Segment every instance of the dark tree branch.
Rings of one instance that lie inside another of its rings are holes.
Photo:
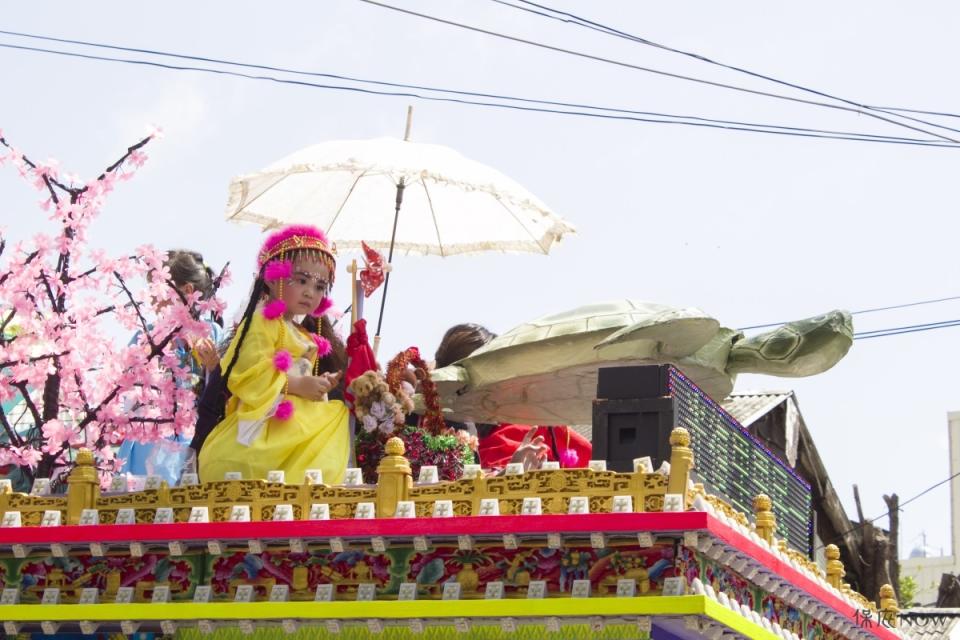
[[[853,490],[856,508],[857,508],[858,518],[861,525],[864,523],[864,517],[858,487],[855,483],[853,486]]]
[[[81,431],[90,423],[95,419],[100,410],[114,400],[121,390],[120,386],[116,385],[99,404],[99,405],[90,411],[77,425],[77,430]],[[161,355],[166,347],[179,332],[181,327],[177,326],[157,344],[152,346],[150,353],[147,355],[146,362]],[[102,432],[97,442],[97,448],[101,448],[104,445]],[[61,446],[61,452],[65,448]]]
[[[142,313],[140,306],[135,300],[131,292],[120,274],[114,271],[113,273],[137,314],[139,320],[144,334],[152,349],[156,349],[156,346],[150,334],[148,324]]]
[[[43,423],[40,412],[27,391],[27,385],[25,381],[13,383],[12,386],[19,390],[22,397],[33,419],[35,427],[36,426],[38,430]]]
[[[16,446],[23,446],[23,440],[9,422],[5,412],[0,405],[0,424],[2,424],[3,428],[12,444]]]
[[[85,413],[89,413],[91,409],[89,405],[88,400],[83,390],[82,385],[82,381],[78,372],[74,372],[74,379],[77,386],[77,391],[84,405],[84,409]]]
[[[48,279],[45,273],[42,270],[38,278],[43,282],[48,297],[51,303],[54,312],[62,313],[62,311],[59,307],[57,297],[54,295]]]
[[[73,189],[52,178],[43,175],[44,182],[50,192],[54,202],[58,202],[57,195],[53,188],[55,186],[68,193],[72,193]],[[27,156],[21,154],[21,159],[32,169],[36,171],[38,167],[35,163],[30,160]],[[0,144],[8,148],[12,148],[4,138],[0,136]]]
[[[891,495],[883,495],[883,499],[888,507],[888,511],[890,524],[890,540],[889,538],[890,552],[888,555],[888,573],[898,601],[904,607],[909,606],[910,603],[904,603],[900,589],[900,566],[898,550],[899,542],[899,496],[895,493]]]
[[[23,267],[27,265],[39,255],[39,251],[34,251],[27,256],[24,261],[21,267]],[[13,271],[9,271],[3,274],[0,278],[0,285],[2,285],[12,274],[13,276]]]
[[[71,283],[93,274],[97,272],[97,267],[92,267],[86,271],[74,277],[70,277],[69,280]]]
[[[28,363],[34,363],[45,359],[56,358],[69,354],[69,350],[58,354],[49,354],[33,357],[24,362]],[[20,361],[7,361],[5,362],[0,362],[0,369],[23,363]]]
[[[133,153],[149,143],[152,137],[148,137],[129,147],[124,155],[114,163],[107,168],[96,180],[101,180],[105,178],[106,174],[115,170]],[[79,191],[81,193],[87,189],[85,187]]]

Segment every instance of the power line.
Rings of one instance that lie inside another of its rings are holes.
[[[475,97],[583,109],[661,118],[677,118],[694,121],[736,126],[761,127],[767,129],[779,129],[837,135],[849,135],[861,137],[917,142],[930,142],[921,139],[846,132],[779,125],[771,125],[714,119],[697,116],[688,116],[605,107],[584,104],[534,99],[470,91],[446,89],[421,85],[413,85],[360,78],[336,74],[306,71],[260,64],[246,63],[202,56],[92,42],[26,33],[0,30],[0,34],[69,44],[197,61],[208,62],[230,66],[272,71],[296,75],[327,78],[364,84],[433,92],[445,94]]]
[[[504,0],[492,0],[493,2],[519,10],[580,27],[589,29],[615,37],[674,53],[726,69],[808,93],[837,101],[860,108],[883,113],[915,122],[958,133],[958,129],[921,119],[892,112],[925,113],[929,115],[943,115],[908,109],[874,107],[781,79],[744,68],[717,61],[700,54],[682,50],[658,43],[570,13],[528,0],[517,0],[528,7],[516,5]],[[529,8],[534,7],[544,11]]]
[[[601,107],[583,106],[600,112],[596,113],[566,109],[545,108],[450,97],[425,95],[411,91],[388,91],[332,84],[324,84],[283,78],[267,75],[256,75],[207,67],[169,64],[153,61],[111,57],[4,43],[0,43],[0,48],[51,54],[88,60],[112,62],[154,67],[178,71],[192,71],[313,88],[344,91],[373,95],[411,98],[423,100],[531,112],[658,124],[667,124],[800,137],[946,148],[958,148],[960,145],[926,140],[844,132],[835,132],[747,123],[741,124],[733,122],[707,119],[683,120],[691,117],[666,114],[643,117],[626,110],[617,110]],[[515,100],[530,103],[552,104],[548,101],[518,98]],[[451,93],[470,95],[469,93],[437,89]],[[390,83],[399,88],[410,85]],[[505,95],[502,100],[511,100]],[[259,68],[263,65],[250,65]]]
[[[872,107],[870,108],[891,111],[899,111],[911,113],[915,113],[954,118],[960,118],[960,114],[955,113],[924,110],[893,107]]]
[[[831,541],[823,541],[822,544],[815,548],[814,551],[824,548],[827,544],[838,541],[848,534],[855,532],[867,524],[871,524],[876,521],[891,514],[890,509],[880,515],[864,522],[862,522],[847,530],[837,534]],[[960,470],[947,478],[928,487],[916,495],[903,502],[898,504],[898,510],[902,510],[903,507],[925,495],[942,485],[960,476]]]
[[[850,312],[852,316],[883,311],[892,310],[956,300],[960,300],[960,296],[952,296],[935,299],[919,301],[880,307],[866,309]],[[742,327],[737,330],[743,331],[747,330],[780,326],[787,322],[776,322]]]
[[[556,101],[525,98],[513,96],[399,83],[327,73],[308,71],[187,54],[183,54],[157,50],[138,48],[19,32],[0,30],[0,34],[83,46],[211,63],[312,77],[320,77],[357,83],[455,95],[579,109],[587,109],[606,112],[650,117],[680,119],[724,125],[806,132],[833,135],[852,136],[875,139],[928,143],[933,141],[921,139],[806,128],[783,125],[772,125],[715,119],[695,116],[668,114]]]
[[[958,142],[958,140],[882,116],[869,110],[811,100],[762,91],[660,70],[543,43],[501,33],[383,3],[376,0],[358,0],[364,3],[416,17],[483,34],[564,54],[663,76],[726,89],[783,100],[860,114],[902,127],[936,137],[949,142]]]
[[[856,334],[854,334],[854,340],[862,339],[866,339],[911,333],[951,327],[960,325],[960,319],[940,322],[891,328]]]

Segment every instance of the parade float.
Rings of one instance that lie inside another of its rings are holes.
[[[170,353],[185,333],[204,331],[189,305],[219,313],[218,301],[173,295],[164,280],[148,276],[163,270],[162,257],[147,247],[120,259],[90,254],[92,265],[78,266],[86,228],[117,180],[142,164],[148,137],[96,179],[81,185],[11,149],[8,157],[45,196],[61,231],[32,250],[17,247],[0,277],[3,299],[14,310],[0,315],[1,369],[15,373],[4,381],[0,462],[14,471],[0,485],[0,618],[7,635],[64,634],[231,638],[243,636],[433,638],[897,638],[895,599],[869,602],[846,584],[837,548],[828,546],[825,566],[817,567],[812,558],[811,487],[715,403],[742,370],[807,376],[833,366],[850,348],[849,316],[840,313],[798,322],[748,341],[701,312],[627,301],[578,309],[522,326],[431,378],[448,417],[493,421],[522,418],[532,424],[593,424],[596,458],[583,468],[509,466],[496,476],[465,460],[429,459],[411,446],[420,439],[449,437],[439,424],[429,433],[408,431],[381,392],[379,409],[359,403],[373,420],[357,461],[339,485],[328,485],[319,469],[294,478],[278,469],[261,478],[203,478],[185,472],[175,487],[155,474],[132,487],[115,450],[125,437],[157,442],[193,426],[191,372]],[[279,221],[257,210],[272,184],[302,185],[311,171],[334,175],[359,198],[344,174],[391,176],[371,184],[396,188],[396,212],[389,247],[430,253],[434,247],[406,234],[428,225],[396,226],[405,187],[424,181],[416,196],[439,205],[463,190],[471,211],[483,196],[512,219],[533,220],[539,231],[521,231],[542,252],[571,229],[512,183],[493,193],[491,173],[477,186],[466,179],[467,161],[426,144],[417,152],[461,173],[403,168],[397,174],[358,165],[355,144],[349,161],[319,161],[340,147],[319,145],[316,163],[299,156],[236,183],[231,191],[231,216],[269,226]],[[445,241],[435,229],[441,252],[519,249],[506,237],[475,243],[478,232],[502,232],[507,226],[486,222]],[[112,313],[120,327],[141,333],[136,343],[118,351],[96,323]],[[407,142],[376,142],[362,147],[376,158],[393,158]],[[460,443],[443,441],[432,447],[456,457]],[[350,232],[373,227],[358,223],[335,232],[349,244]],[[162,298],[169,303],[148,323],[149,305]],[[417,220],[416,202],[408,195],[405,215]],[[299,210],[318,211],[324,202],[298,202]],[[129,282],[140,278],[149,280],[139,294]],[[437,418],[437,401],[427,397],[426,409]],[[363,299],[354,284],[354,316]],[[305,184],[314,196],[334,192]]]
[[[510,470],[490,478],[471,465],[457,481],[439,481],[435,468],[424,466],[415,478],[400,439],[388,439],[375,484],[365,484],[361,469],[351,469],[343,486],[327,486],[315,471],[296,479],[277,472],[264,479],[233,479],[172,487],[154,477],[142,491],[102,490],[90,453],[82,452],[68,478],[67,495],[48,495],[49,484],[38,479],[30,495],[0,489],[0,578],[4,585],[1,614],[6,632],[158,633],[183,637],[229,637],[289,634],[293,637],[422,637],[769,638],[901,638],[895,626],[897,607],[892,597],[874,604],[845,585],[838,550],[828,546],[826,568],[816,567],[805,549],[792,548],[779,534],[784,527],[769,496],[756,494],[749,514],[705,490],[691,444],[691,421],[704,418],[704,406],[732,432],[738,425],[714,403],[701,404],[695,414],[687,410],[692,398],[675,387],[697,390],[681,373],[672,369],[670,399],[680,419],[669,435],[668,460],[637,458],[633,472],[611,472],[600,459],[578,469]]]

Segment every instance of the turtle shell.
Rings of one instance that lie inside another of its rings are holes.
[[[589,424],[592,416],[592,399],[596,396],[597,372],[602,367],[678,362],[692,355],[718,335],[719,323],[698,309],[673,307],[655,303],[622,300],[614,302],[588,305],[523,324],[503,334],[458,363],[433,373],[445,407],[452,409],[453,417],[481,422],[523,422],[535,424]],[[716,374],[724,378],[725,352]],[[728,379],[723,388],[730,390]]]

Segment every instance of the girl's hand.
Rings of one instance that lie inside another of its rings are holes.
[[[335,389],[339,384],[341,378],[344,372],[327,372],[320,375],[320,377],[325,379],[329,386],[328,391]]]
[[[206,371],[211,371],[216,368],[219,361],[219,357],[216,346],[212,340],[208,338],[202,338],[193,344],[193,349],[200,363]]]
[[[328,392],[337,386],[341,373],[325,373],[318,376],[289,376],[287,388],[288,393],[302,397],[309,400],[320,401],[325,399]]]

